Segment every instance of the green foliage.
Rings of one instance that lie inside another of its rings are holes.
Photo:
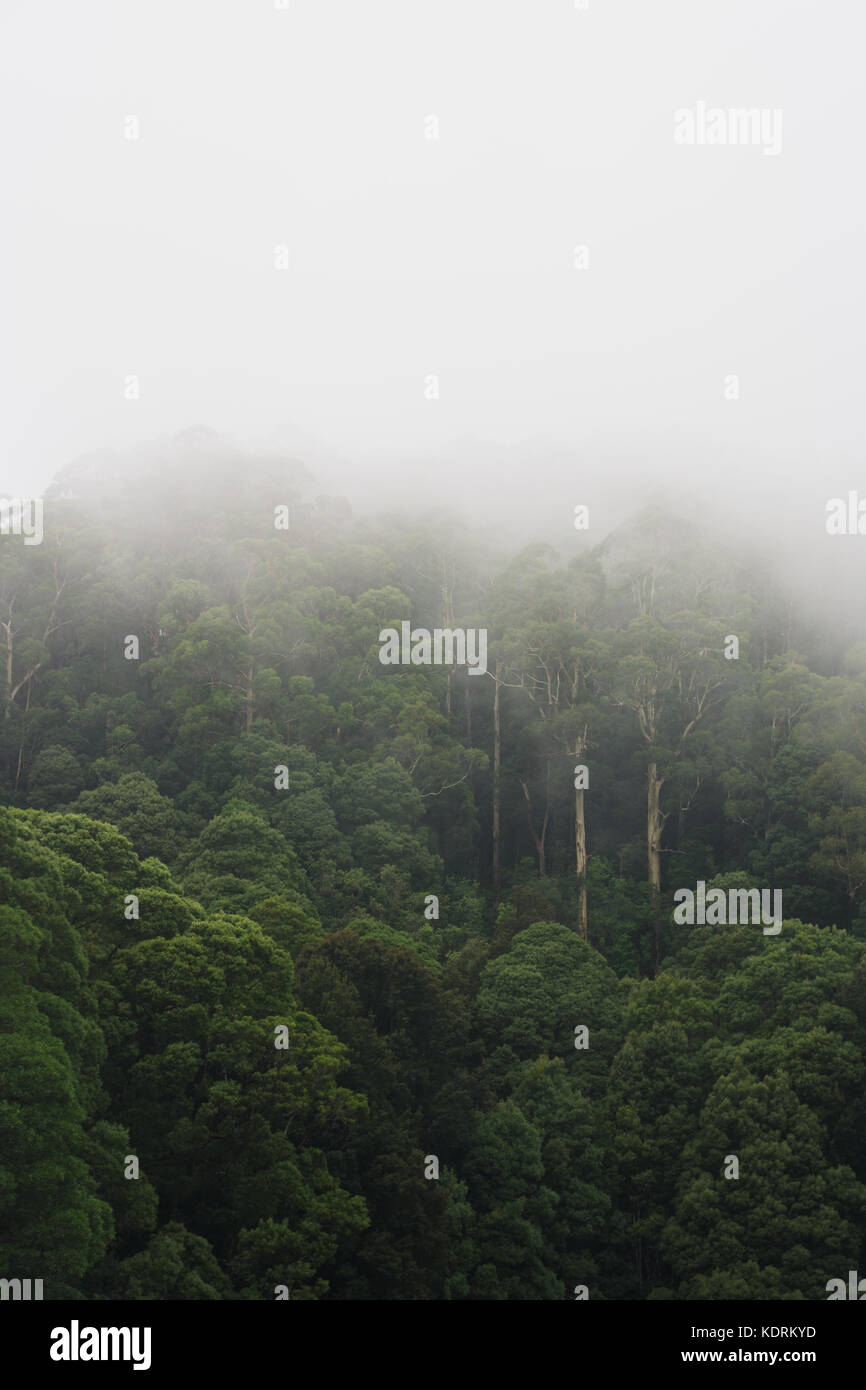
[[[47,1298],[272,1301],[279,1286],[300,1300],[561,1301],[585,1283],[592,1299],[811,1300],[863,1260],[866,1195],[866,634],[811,626],[763,575],[723,557],[673,518],[651,511],[573,558],[539,543],[512,557],[456,535],[447,520],[353,519],[339,497],[301,503],[307,483],[292,465],[245,458],[202,437],[184,469],[137,474],[105,493],[73,467],[75,499],[48,500],[46,546],[0,553],[0,634],[4,695],[0,759],[0,1275],[44,1278]],[[380,664],[379,630],[402,623],[488,628],[488,672]],[[673,891],[703,879],[709,888],[782,890],[783,931],[766,937],[758,925],[684,926],[672,921]],[[274,532],[273,505],[291,500],[292,532]],[[129,632],[141,638],[140,662],[122,656]],[[723,653],[730,632],[741,638],[738,661]]]
[[[114,782],[105,782],[96,789],[83,791],[71,809],[95,820],[103,820],[115,825],[132,844],[141,857],[151,856],[169,861],[174,857],[175,845],[176,818],[171,801],[160,794],[154,781],[140,772],[123,774]]]

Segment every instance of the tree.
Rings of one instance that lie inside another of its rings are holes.
[[[96,820],[104,820],[116,826],[134,846],[138,854],[144,857],[155,856],[171,862],[175,854],[176,817],[171,800],[161,795],[155,782],[140,772],[124,774],[115,782],[106,782],[93,790],[84,790],[70,809]]]

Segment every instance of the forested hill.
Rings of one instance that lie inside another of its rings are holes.
[[[0,1277],[44,1278],[46,1297],[153,1299],[824,1299],[828,1281],[866,1265],[866,632],[805,619],[765,562],[716,545],[678,517],[646,511],[601,541],[566,518],[556,547],[536,543],[516,554],[447,516],[356,521],[344,499],[321,497],[302,465],[238,455],[203,436],[126,476],[109,460],[85,460],[62,473],[46,501],[42,544],[0,536],[0,650],[4,700],[0,737]],[[782,926],[678,923],[674,906],[697,887],[782,893]],[[484,657],[472,665],[382,664],[382,632],[484,632]]]

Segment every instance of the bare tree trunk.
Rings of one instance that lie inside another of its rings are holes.
[[[660,796],[664,780],[658,777],[657,765],[654,761],[648,765],[647,797],[647,831],[648,877],[650,887],[659,893],[661,889],[661,860],[660,849],[662,832],[666,818],[660,810]]]
[[[493,825],[492,830],[493,842],[492,851],[493,855],[492,872],[494,890],[498,892],[501,887],[501,712],[499,672],[501,662],[497,660],[495,664],[494,677],[494,712],[493,729],[494,737],[493,760]]]
[[[588,937],[588,909],[586,876],[588,859],[586,845],[586,832],[584,788],[575,786],[575,861],[578,890],[578,921],[580,936],[585,941]],[[580,766],[587,747],[587,726],[582,736],[575,736],[572,755],[576,760],[576,766]]]
[[[584,800],[584,791],[581,787],[575,791],[575,835],[576,869],[578,884],[578,918],[580,937],[587,941],[588,931],[588,917],[586,877],[587,865],[585,815]]]
[[[550,804],[550,761],[548,758],[546,766],[546,785],[545,814],[541,832],[540,843],[541,852],[540,861],[540,876],[544,876],[546,872],[546,857],[545,844],[549,818]]]
[[[19,747],[14,788],[16,795],[19,788],[23,762],[23,753],[24,737],[22,732],[22,739]],[[32,685],[28,681],[25,704],[25,716],[29,711]]]
[[[245,726],[247,733],[250,730],[254,716],[254,693],[253,689],[254,669],[250,669],[247,678],[247,686],[245,702]]]
[[[5,683],[6,705],[6,716],[8,719],[9,713],[9,706],[11,699],[11,693],[13,686],[13,634],[11,616],[10,617],[9,623],[4,625],[6,633],[7,642],[6,678]]]
[[[545,842],[549,817],[550,797],[550,761],[548,758],[546,772],[546,801],[544,817],[540,833],[535,828],[531,798],[527,782],[521,780],[521,784],[527,804],[528,823],[535,846],[539,868],[539,877],[546,877],[546,855]]]
[[[661,839],[666,817],[660,810],[660,793],[665,779],[658,776],[657,763],[648,764],[647,803],[647,834],[648,874],[653,941],[654,969],[658,969],[660,952]]]
[[[455,578],[453,570],[449,575],[447,558],[444,553],[440,553],[441,574],[440,593],[444,614],[444,628],[453,629],[455,619],[454,612],[454,592]],[[452,712],[453,683],[455,667],[451,666],[448,672],[446,695],[446,713],[450,716]]]

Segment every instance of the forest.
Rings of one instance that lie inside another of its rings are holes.
[[[45,1298],[87,1300],[825,1300],[830,1281],[866,1266],[866,627],[807,611],[763,554],[719,545],[693,522],[653,506],[601,538],[564,520],[559,536],[513,549],[482,523],[443,513],[355,515],[343,497],[318,495],[302,463],[234,450],[198,433],[184,442],[183,466],[154,446],[151,466],[125,472],[112,457],[92,456],[62,469],[46,495],[42,544],[0,536],[0,1276],[44,1279]],[[485,633],[486,670],[380,661],[380,633],[405,624]],[[782,927],[676,921],[675,895],[696,888],[781,893]]]

